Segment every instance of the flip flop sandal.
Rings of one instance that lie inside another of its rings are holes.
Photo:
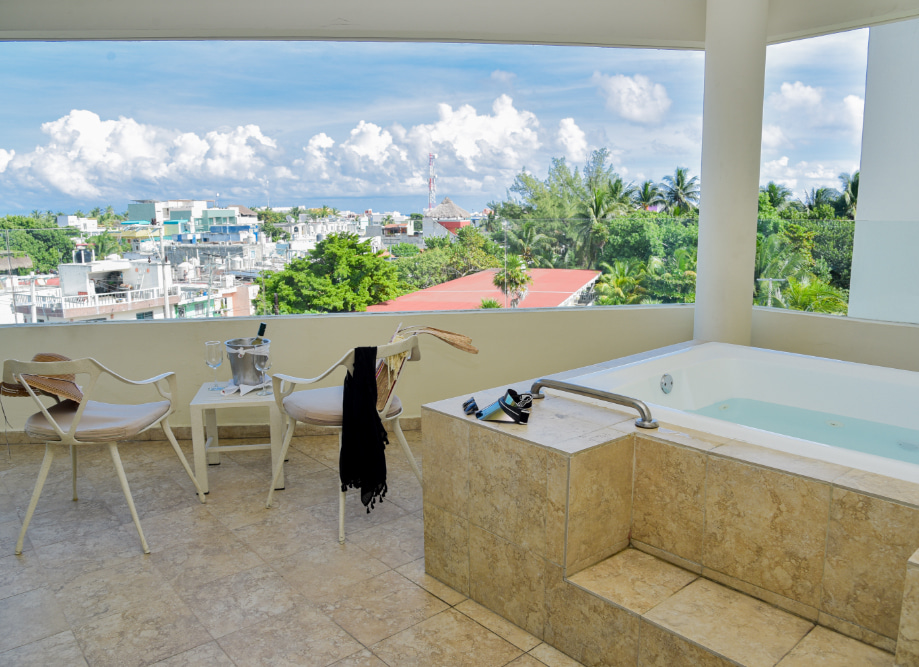
[[[527,424],[529,416],[529,409],[532,405],[532,395],[528,393],[519,393],[512,389],[508,389],[502,398],[475,413],[476,419],[512,423]],[[464,406],[465,410],[468,402]]]

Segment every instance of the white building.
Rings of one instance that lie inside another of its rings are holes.
[[[82,232],[95,232],[99,230],[97,219],[91,218],[87,218],[71,215],[59,215],[57,218],[57,224],[59,228],[69,227],[78,229]]]

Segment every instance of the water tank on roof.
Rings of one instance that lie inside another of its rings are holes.
[[[108,255],[104,258],[107,260],[117,260],[121,259],[120,255],[116,254],[112,254]]]
[[[187,260],[188,264],[189,262],[192,266],[196,267],[200,265],[200,260],[196,257],[192,257]]]
[[[93,259],[93,251],[87,248],[82,248],[75,251],[74,256],[74,262],[80,264],[90,263]]]
[[[189,262],[182,262],[176,266],[177,276],[179,280],[187,280],[189,276],[194,274],[194,266]]]
[[[243,270],[243,259],[239,257],[232,257],[229,262],[231,270]]]
[[[317,243],[325,239],[325,235],[321,233],[317,233],[316,238]]]

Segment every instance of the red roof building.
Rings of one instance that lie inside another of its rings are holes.
[[[502,304],[511,300],[492,284],[497,269],[490,269],[402,296],[385,303],[367,307],[367,312],[396,312],[462,310],[479,309],[483,299],[493,299]],[[533,280],[524,299],[518,304],[518,308],[544,308],[576,305],[581,295],[596,282],[601,272],[589,270],[550,269],[530,269],[529,273]]]

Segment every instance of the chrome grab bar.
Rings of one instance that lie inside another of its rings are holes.
[[[659,424],[654,420],[648,407],[645,403],[637,399],[601,390],[593,389],[562,381],[543,378],[533,383],[530,390],[534,399],[538,399],[546,397],[539,391],[544,387],[577,394],[633,408],[640,414],[640,418],[635,421],[635,425],[641,428],[648,429],[658,428]]]

